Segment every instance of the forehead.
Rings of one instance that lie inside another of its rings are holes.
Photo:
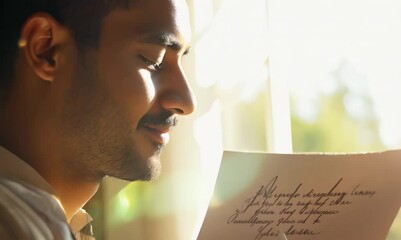
[[[111,12],[104,18],[102,28],[102,34],[101,38],[120,38],[120,42],[126,39],[134,39],[152,35],[163,34],[172,34],[180,41],[183,46],[187,46],[189,43],[191,34],[190,30],[189,15],[187,5],[185,0],[139,0],[128,9],[120,10],[122,9],[115,10]]]

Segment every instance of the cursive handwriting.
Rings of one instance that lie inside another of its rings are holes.
[[[334,184],[325,190],[318,190],[312,187],[308,187],[301,183],[295,185],[292,191],[280,191],[279,182],[279,177],[275,176],[257,189],[254,194],[245,200],[239,208],[235,209],[233,213],[227,217],[227,224],[238,224],[255,228],[255,240],[262,239],[267,239],[277,236],[282,232],[289,236],[293,235],[304,236],[308,236],[319,235],[318,226],[327,219],[338,214],[345,208],[353,204],[353,202],[360,198],[372,198],[376,194],[375,190],[365,188],[359,184],[350,189],[345,189],[342,185],[344,179],[340,178],[332,183]]]

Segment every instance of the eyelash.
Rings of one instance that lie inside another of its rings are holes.
[[[153,69],[151,70],[157,71],[161,70],[162,66],[162,64],[160,64],[156,63],[141,55],[140,54],[140,58],[147,64]]]

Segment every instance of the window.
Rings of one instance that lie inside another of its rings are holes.
[[[301,0],[269,0],[269,14],[272,42],[272,47],[277,54],[271,57],[272,71],[278,71],[276,77],[288,83],[291,100],[291,113],[293,149],[298,152],[355,152],[378,151],[401,147],[401,111],[397,104],[401,102],[401,69],[400,65],[401,51],[401,2],[394,0],[371,0],[367,1],[353,0]],[[400,216],[394,223],[387,240],[401,239]]]

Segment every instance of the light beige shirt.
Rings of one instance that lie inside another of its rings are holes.
[[[43,179],[41,175],[25,162],[4,148],[0,146],[0,239],[4,240],[13,239],[43,239],[66,240],[75,239],[79,240],[90,239],[95,239],[91,236],[87,235],[92,219],[83,209],[79,210],[73,217],[70,223],[67,223],[64,211],[61,205],[54,195],[54,191],[50,185]]]

